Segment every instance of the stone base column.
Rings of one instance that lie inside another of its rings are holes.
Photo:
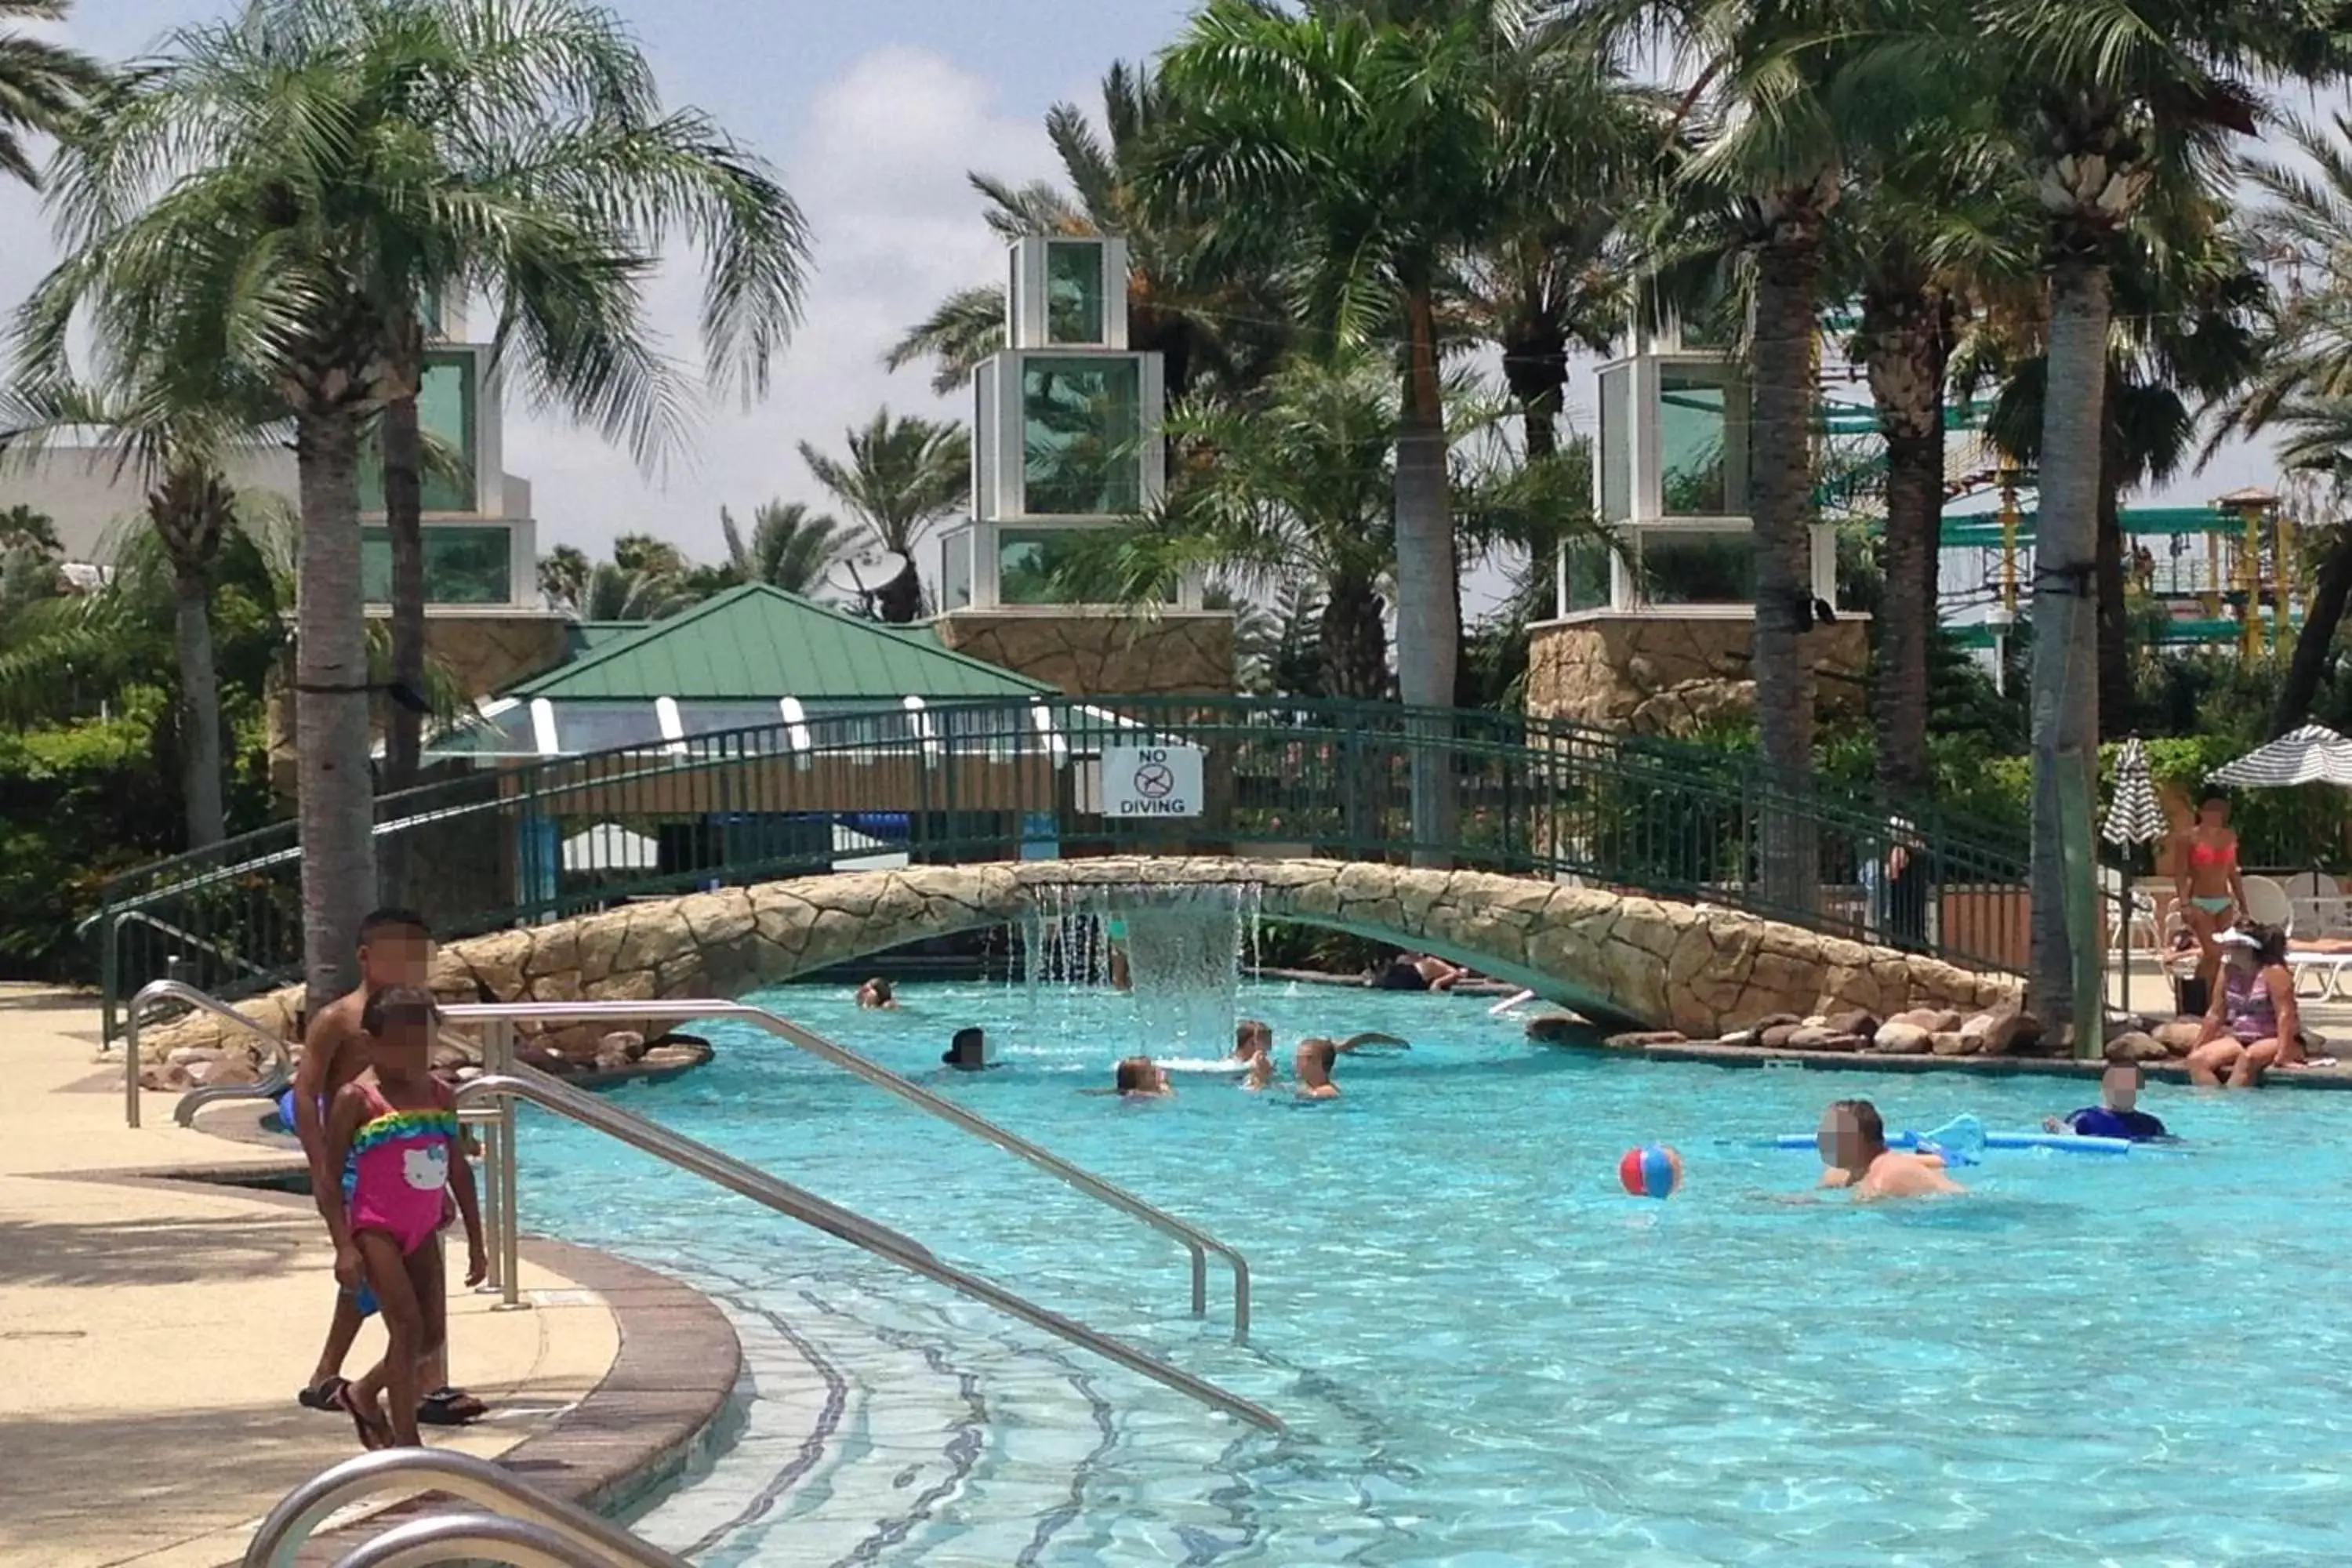
[[[1639,734],[1685,737],[1721,719],[1747,716],[1754,710],[1754,684],[1748,666],[1754,626],[1749,617],[1681,617],[1647,612],[1640,615],[1586,615],[1532,626],[1526,709],[1532,717],[1567,721]],[[1860,712],[1867,703],[1868,624],[1856,616],[1809,632],[1805,640],[1814,675],[1817,710],[1824,715]]]
[[[1058,687],[1070,695],[1233,694],[1238,682],[1234,616],[1228,612],[1164,612],[1157,616],[1073,610],[1019,612],[959,610],[940,616],[933,624],[942,646]]]

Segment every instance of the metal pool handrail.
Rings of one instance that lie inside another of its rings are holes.
[[[150,1002],[176,1001],[195,1007],[262,1041],[270,1047],[276,1058],[259,1080],[250,1085],[227,1084],[201,1086],[185,1093],[174,1107],[174,1121],[183,1127],[191,1126],[198,1111],[206,1104],[243,1099],[275,1100],[291,1081],[294,1067],[286,1041],[262,1024],[184,982],[159,980],[142,988],[132,1000],[125,1027],[127,1123],[134,1129],[142,1125],[142,1100],[139,1084],[139,1016]]]
[[[363,1454],[333,1466],[295,1487],[272,1509],[256,1532],[242,1559],[243,1568],[291,1568],[304,1544],[329,1517],[352,1503],[397,1490],[410,1494],[431,1490],[452,1495],[504,1518],[549,1531],[561,1543],[598,1552],[585,1562],[630,1563],[636,1568],[687,1568],[684,1560],[655,1547],[586,1509],[547,1493],[489,1460],[446,1448],[394,1448]]]
[[[431,1516],[394,1527],[341,1558],[333,1568],[431,1568],[455,1563],[498,1564],[505,1568],[611,1568],[615,1560],[586,1552],[550,1530],[518,1520],[488,1514]]]
[[[551,1076],[520,1065],[507,1072],[478,1078],[458,1087],[458,1102],[486,1096],[527,1100],[624,1142],[1095,1353],[1212,1406],[1273,1432],[1284,1429],[1279,1419],[1261,1405],[985,1279],[942,1261],[910,1237],[703,1144],[563,1084]]]
[[[1206,1252],[1214,1252],[1228,1263],[1234,1275],[1234,1340],[1247,1343],[1251,1309],[1249,1264],[1239,1250],[1134,1194],[940,1096],[826,1038],[759,1006],[733,1001],[678,999],[662,1001],[478,1004],[451,1005],[441,1010],[450,1022],[575,1022],[735,1018],[752,1023],[798,1048],[849,1072],[1061,1179],[1067,1184],[1178,1239],[1189,1251],[1192,1266],[1192,1310],[1194,1316],[1206,1315]]]
[[[134,1130],[142,1125],[141,1056],[140,1040],[142,1015],[152,1003],[177,1002],[211,1016],[265,1042],[276,1058],[262,1081],[251,1086],[208,1086],[193,1090],[182,1100],[174,1117],[183,1127],[191,1123],[196,1109],[210,1100],[243,1098],[275,1098],[291,1079],[294,1066],[285,1043],[275,1032],[191,984],[168,979],[154,981],[142,987],[131,999],[125,1023],[125,1082],[127,1123]]]

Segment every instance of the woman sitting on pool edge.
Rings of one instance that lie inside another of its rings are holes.
[[[1892,1197],[1927,1196],[1965,1193],[1966,1189],[1945,1174],[1940,1156],[1891,1151],[1885,1142],[1883,1120],[1872,1101],[1858,1099],[1835,1101],[1828,1107],[1817,1134],[1817,1144],[1825,1170],[1820,1187],[1849,1189],[1858,1202]]]
[[[2213,939],[2224,960],[2199,1042],[2186,1059],[2192,1082],[2202,1087],[2255,1087],[2268,1068],[2302,1067],[2305,1061],[2294,983],[2285,962],[2286,938],[2279,928],[2248,924],[2221,931]]]

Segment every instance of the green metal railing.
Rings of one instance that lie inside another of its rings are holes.
[[[1945,816],[1934,804],[1825,785],[1792,794],[1747,757],[1512,714],[1334,701],[1239,698],[1099,698],[940,705],[740,729],[655,746],[496,766],[377,800],[378,847],[403,868],[405,894],[447,938],[704,886],[809,874],[900,852],[914,862],[1209,853],[1413,861],[1559,879],[1751,910],[1834,934],[1885,940],[1979,970],[2016,972],[2027,957],[2027,857],[2021,839]],[[299,852],[289,823],[121,876],[106,884],[93,926],[111,1035],[116,1000],[182,961],[182,976],[224,997],[250,994],[300,975]],[[1192,816],[1126,820],[1104,815],[1100,775],[1107,749],[1192,746],[1203,752],[1205,797]],[[1416,844],[1410,792],[1415,757],[1439,751],[1459,805],[1450,842]],[[603,868],[577,863],[597,827],[605,840],[646,848],[654,864]],[[1767,894],[1766,847],[1814,866],[1795,896]]]

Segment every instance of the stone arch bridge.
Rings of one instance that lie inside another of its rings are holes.
[[[1234,886],[1255,888],[1264,917],[1313,924],[1439,954],[1531,990],[1593,1019],[1713,1037],[1771,1014],[1806,1016],[1861,1008],[1882,1017],[1913,1007],[1972,1011],[2015,1000],[2018,983],[1728,910],[1510,876],[1311,859],[1275,861],[1215,858],[1140,858],[987,863],[819,875],[648,902],[452,942],[437,955],[433,987],[449,999],[628,1000],[738,994],[919,940],[1026,919],[1055,889]],[[148,1034],[155,1051],[228,1042],[201,1017]],[[242,1005],[263,1023],[284,1029],[300,1004],[297,986]]]

